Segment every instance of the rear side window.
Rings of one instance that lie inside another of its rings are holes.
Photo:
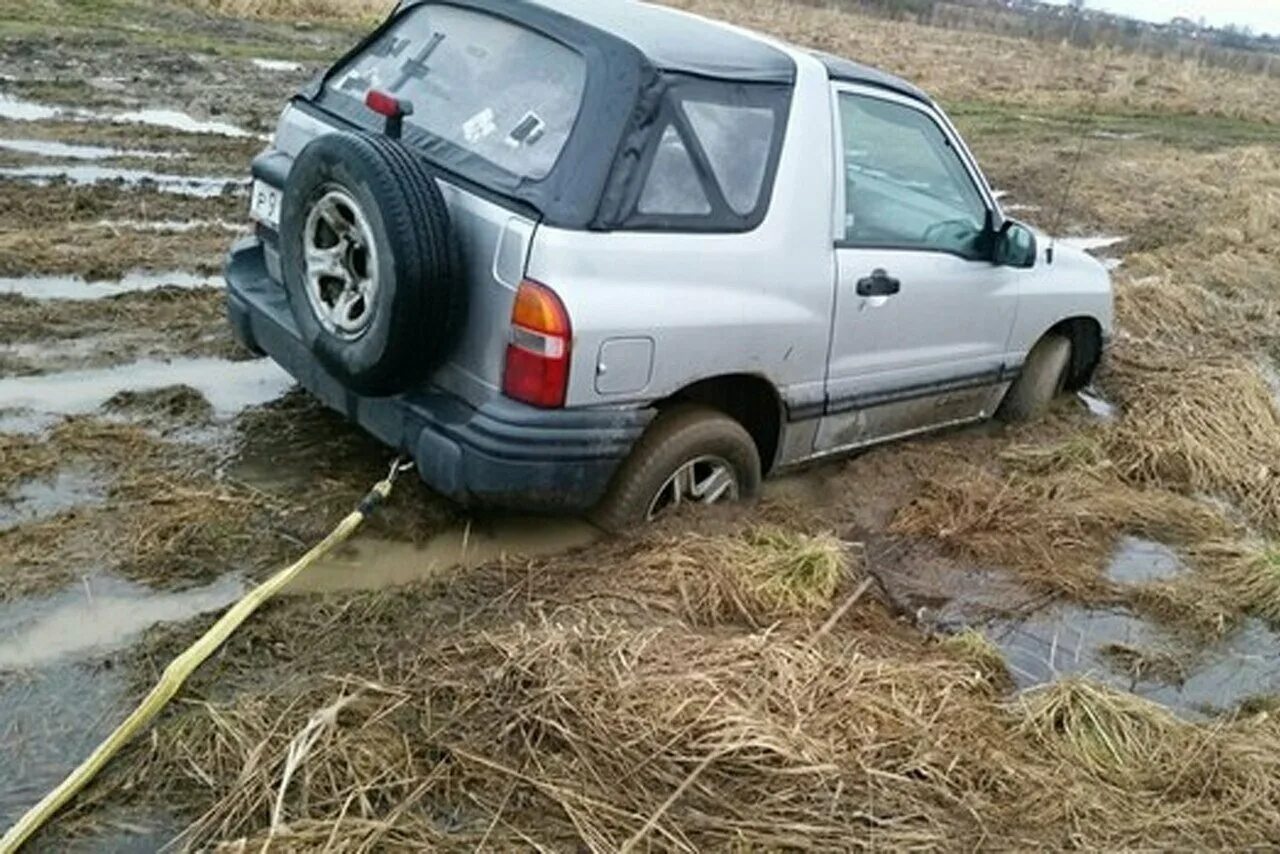
[[[640,172],[644,179],[626,228],[704,231],[739,231],[755,227],[764,216],[780,149],[791,88],[770,85],[684,80],[673,86],[659,115],[659,132],[650,142],[650,153]]]
[[[586,78],[586,62],[575,51],[544,35],[482,13],[447,5],[422,5],[405,14],[380,39],[329,81],[329,90],[362,101],[370,88],[388,92],[414,104],[407,123],[508,173],[530,180],[541,180],[552,171],[579,115]]]
[[[681,105],[693,131],[705,151],[716,180],[729,206],[738,214],[749,214],[758,202],[771,150],[775,124],[774,111],[761,107],[735,106],[706,101],[686,100]]]

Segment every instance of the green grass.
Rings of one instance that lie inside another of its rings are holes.
[[[1077,139],[1082,128],[1087,128],[1090,145],[1125,144],[1127,136],[1199,151],[1251,144],[1275,144],[1280,129],[1273,124],[1213,116],[1179,113],[1126,114],[1114,113],[1098,113],[1091,117],[1077,112],[1057,111],[975,101],[955,101],[944,105],[965,137],[1050,143]]]

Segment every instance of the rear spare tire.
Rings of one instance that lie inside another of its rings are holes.
[[[592,513],[593,522],[608,532],[617,533],[644,523],[683,504],[712,504],[724,501],[748,501],[758,497],[762,479],[760,458],[753,437],[734,419],[708,406],[682,405],[663,412],[642,437],[614,476],[607,496]]]
[[[280,232],[282,273],[291,309],[303,340],[325,368],[354,392],[367,395],[390,395],[409,389],[445,358],[460,328],[464,294],[457,253],[443,196],[420,158],[395,140],[361,133],[336,133],[315,138],[296,157],[284,189]]]

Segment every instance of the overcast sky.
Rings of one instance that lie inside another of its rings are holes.
[[[1087,7],[1159,22],[1166,22],[1177,16],[1184,16],[1197,21],[1203,16],[1211,26],[1222,26],[1232,24],[1251,27],[1256,33],[1280,34],[1280,0],[1087,0]]]

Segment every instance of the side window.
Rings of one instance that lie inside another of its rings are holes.
[[[691,155],[675,127],[668,124],[659,141],[637,208],[640,213],[648,215],[704,215],[711,213],[711,206],[698,174]]]
[[[917,248],[951,252],[975,259],[984,255],[987,209],[980,194],[957,153],[937,123],[918,109],[867,96],[842,93],[838,101],[842,131],[846,195],[845,242],[854,245]]]
[[[775,114],[773,110],[765,107],[737,106],[706,101],[687,100],[681,105],[695,135],[702,146],[727,203],[739,215],[749,215],[757,206],[773,145]]]

